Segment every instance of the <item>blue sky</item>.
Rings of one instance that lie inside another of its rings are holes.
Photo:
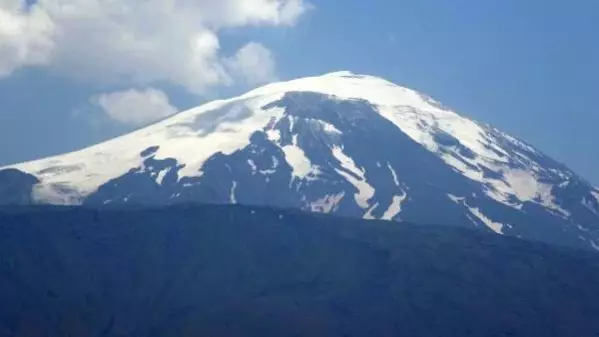
[[[489,124],[529,142],[599,185],[599,113],[594,100],[599,94],[599,2],[592,0],[553,1],[529,0],[482,1],[478,0],[395,0],[311,0],[310,4],[299,0],[276,0],[289,6],[266,16],[252,7],[243,12],[234,7],[207,5],[199,10],[215,9],[219,19],[203,18],[203,27],[219,41],[218,61],[206,69],[196,64],[182,69],[175,67],[179,60],[177,44],[164,44],[185,31],[169,31],[164,40],[156,40],[156,57],[141,65],[138,59],[118,58],[120,49],[103,43],[104,31],[114,28],[101,20],[83,23],[88,35],[60,37],[50,54],[44,54],[44,31],[35,36],[13,34],[10,41],[4,37],[0,22],[0,71],[9,69],[0,81],[0,164],[8,164],[77,149],[134,129],[148,116],[130,116],[110,115],[107,111],[119,112],[118,106],[136,102],[134,95],[121,96],[109,94],[137,90],[141,98],[151,95],[147,88],[154,88],[165,96],[152,95],[163,109],[154,113],[158,117],[166,107],[189,108],[211,99],[236,94],[260,83],[274,79],[287,79],[343,70],[376,75],[426,93],[464,115]],[[55,27],[81,27],[82,22],[51,9],[52,0],[40,0]],[[121,27],[149,30],[145,39],[170,26],[131,25],[121,22]],[[0,0],[0,10],[15,15],[15,0]],[[26,57],[17,58],[8,52],[24,45],[30,49]],[[20,22],[31,22],[32,12],[20,12]],[[102,57],[98,64],[80,61],[95,56]],[[199,29],[191,19],[187,27],[194,32]],[[212,39],[202,39],[202,45],[210,49]],[[226,76],[210,74],[220,68],[227,72]],[[267,71],[255,69],[256,63],[268,66]],[[89,48],[89,53],[72,52],[77,48]],[[100,102],[111,102],[112,111]],[[162,14],[149,11],[148,18]],[[191,70],[198,70],[198,75],[189,76]],[[95,0],[74,0],[84,4]],[[251,0],[257,5],[265,1]],[[120,34],[118,28],[110,34]],[[126,76],[107,76],[113,73]]]

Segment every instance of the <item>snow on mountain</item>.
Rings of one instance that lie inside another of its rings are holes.
[[[567,168],[549,158],[531,146],[492,127],[464,118],[427,96],[376,77],[337,72],[326,75],[267,85],[235,98],[208,103],[124,136],[72,153],[10,166],[39,179],[32,187],[33,202],[59,204],[165,203],[184,201],[261,204],[370,218],[477,226],[497,233],[527,237],[568,245],[590,247],[599,247],[599,191]]]
[[[201,165],[216,152],[231,153],[249,144],[250,135],[264,126],[273,118],[280,118],[284,111],[280,109],[272,109],[262,112],[260,107],[280,97],[271,95],[243,100],[237,99],[211,102],[198,108],[183,112],[171,118],[124,136],[75,152],[17,165],[14,167],[23,171],[32,173],[43,182],[36,187],[35,194],[36,200],[56,204],[77,204],[103,184],[110,180],[128,172],[131,168],[143,166],[143,157],[139,154],[151,144],[160,144],[160,148],[154,154],[156,158],[173,158],[186,166],[178,173],[182,176],[201,176]],[[228,107],[227,111],[221,114],[218,108]],[[205,124],[196,117],[206,116]],[[245,117],[242,123],[236,123],[237,118]]]

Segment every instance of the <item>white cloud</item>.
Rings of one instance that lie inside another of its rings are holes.
[[[33,8],[29,11],[25,12],[24,4],[19,0],[0,0],[0,78],[8,76],[15,70],[23,66],[42,65],[48,63],[54,46],[52,38],[54,33],[55,27],[52,21],[44,11],[37,8]]]
[[[152,88],[148,88],[144,90],[130,90],[105,94],[102,94],[92,99],[92,103],[98,105],[108,117],[123,124],[131,126],[142,126],[169,116],[177,112],[177,108],[171,105],[167,96],[164,92]]]
[[[222,55],[218,36],[222,29],[250,26],[291,26],[311,7],[303,0],[121,0],[117,1],[95,0],[40,0],[26,9],[25,0],[0,0],[0,76],[8,76],[14,70],[24,66],[41,65],[50,67],[64,74],[90,80],[145,85],[160,81],[165,81],[182,86],[192,93],[201,94],[213,86],[230,84],[236,78],[247,78],[255,82],[266,78],[274,71],[274,59],[266,48],[256,43],[251,43],[242,48],[233,56]],[[236,60],[239,66],[226,66],[231,60]],[[264,64],[265,70],[259,71],[256,67]]]
[[[254,84],[258,84],[268,82],[275,78],[275,62],[272,53],[266,48],[260,44],[254,42],[250,42],[239,50],[237,52],[232,58],[226,60],[225,63],[229,69],[249,83]]]
[[[303,0],[229,0],[225,1],[205,0],[196,0],[192,6],[198,8],[202,8],[202,19],[212,27],[258,25],[262,24],[283,25],[294,25],[302,14],[312,8],[309,4]]]

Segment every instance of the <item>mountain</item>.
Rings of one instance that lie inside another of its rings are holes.
[[[599,190],[567,168],[528,144],[490,126],[464,118],[427,96],[376,77],[338,72],[320,76],[267,85],[235,98],[208,103],[129,134],[76,152],[12,166],[0,173],[0,181],[11,180],[6,175],[19,176],[17,187],[0,185],[0,202],[100,205],[136,204],[168,204],[186,202],[257,205],[297,209],[355,217],[475,227],[488,231],[563,245],[599,250]]]
[[[219,336],[236,337],[325,336],[329,337],[390,336],[468,336],[473,337],[596,336],[599,329],[599,255],[593,252],[562,248],[479,231],[445,226],[424,226],[407,223],[390,227],[388,223],[272,209],[235,206],[196,206],[178,205],[152,209],[135,208],[94,210],[85,208],[9,207],[0,212],[0,336],[94,336]]]

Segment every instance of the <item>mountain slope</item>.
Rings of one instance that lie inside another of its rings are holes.
[[[12,166],[40,180],[33,187],[33,200],[40,203],[101,205],[124,203],[145,203],[164,204],[181,202],[236,203],[296,208],[358,217],[480,227],[484,230],[541,240],[564,245],[599,249],[599,191],[567,168],[527,144],[491,127],[462,117],[426,96],[375,77],[339,72],[321,76],[268,85],[232,99],[212,102],[132,133],[77,152]]]
[[[28,208],[0,210],[0,336],[7,336],[305,336],[498,336],[595,336],[599,330],[599,256],[595,253],[557,248],[477,231],[440,226],[422,226],[408,223],[390,227],[388,223],[237,206],[174,206],[170,208],[109,210]]]

